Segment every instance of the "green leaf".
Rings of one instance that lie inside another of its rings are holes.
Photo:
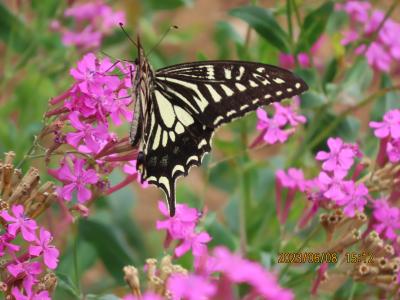
[[[129,252],[129,249],[115,229],[108,225],[108,226],[98,221],[81,219],[79,223],[79,232],[82,237],[83,238],[94,246],[100,258],[111,275],[121,284],[124,282],[122,270],[124,266],[135,263]]]
[[[60,289],[66,292],[71,296],[74,296],[76,300],[80,298],[79,295],[80,294],[78,289],[75,285],[72,280],[68,275],[61,273],[56,272],[57,280],[57,287],[56,294],[58,289]]]
[[[242,37],[236,32],[234,28],[230,23],[223,21],[219,21],[215,27],[214,38],[215,44],[218,49],[218,59],[228,59],[231,55],[231,49],[230,44],[233,40],[237,46],[243,43]]]
[[[170,0],[166,1],[154,0],[146,0],[141,2],[149,9],[154,10],[171,10],[176,9],[183,6],[188,6],[193,4],[193,0]]]
[[[381,97],[376,101],[374,106],[371,112],[371,120],[377,121],[382,119],[383,116],[386,111],[396,108],[400,108],[399,93],[398,93],[394,91],[392,92],[386,93],[385,95]],[[385,73],[383,73],[381,77],[380,87],[383,88],[393,87],[392,81],[389,75]]]
[[[315,91],[307,91],[307,92],[301,95],[301,108],[304,109],[312,109],[317,108],[325,104],[326,104],[327,101],[323,94],[319,93]]]
[[[346,98],[352,98],[355,102],[364,97],[365,92],[369,87],[372,81],[373,77],[373,71],[364,57],[359,57],[356,61],[351,69],[347,72],[343,81],[343,88],[342,93],[344,93]]]
[[[296,49],[296,53],[303,52],[308,52],[324,31],[327,23],[332,12],[334,7],[333,3],[330,1],[325,3],[318,8],[312,11],[305,17],[300,33],[298,43]]]
[[[236,8],[229,11],[229,14],[235,17],[239,18],[243,20],[261,36],[266,40],[273,46],[285,53],[289,53],[290,49],[289,44],[289,39],[288,35],[277,22],[271,11],[255,6],[244,6],[242,7]]]
[[[101,295],[87,294],[89,295],[85,295],[85,300],[120,300],[122,299],[112,294]]]
[[[0,2],[0,40],[2,40],[9,46],[13,47],[15,51],[22,52],[26,51],[26,50],[31,43],[35,35],[31,34],[31,33],[22,21],[18,18],[9,10],[5,4]]]
[[[235,241],[234,237],[230,231],[225,227],[217,221],[215,213],[209,213],[207,216],[206,221],[205,228],[206,226],[206,231],[211,235],[212,239],[209,244],[210,247],[215,247],[220,245],[224,245],[225,246],[231,250],[235,249]]]
[[[326,69],[325,73],[323,77],[323,86],[325,87],[326,84],[332,82],[334,79],[337,73],[338,69],[338,60],[335,58],[333,58],[329,63]]]

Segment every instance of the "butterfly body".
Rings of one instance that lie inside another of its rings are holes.
[[[252,62],[234,61],[210,61],[183,63],[153,71],[142,53],[139,45],[139,56],[134,84],[136,100],[135,107],[135,119],[131,126],[131,141],[133,145],[139,144],[139,155],[137,161],[137,167],[142,179],[154,184],[163,190],[167,197],[169,210],[172,217],[175,213],[175,183],[178,177],[187,175],[191,167],[200,165],[205,153],[211,151],[211,139],[216,128],[223,124],[245,115],[261,106],[300,94],[308,88],[304,81],[288,71],[274,66]]]

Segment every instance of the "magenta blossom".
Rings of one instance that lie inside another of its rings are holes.
[[[289,124],[292,126],[297,126],[297,125],[306,123],[306,119],[305,116],[297,114],[290,106],[284,106],[279,103],[272,103],[272,107],[273,106],[275,110],[275,114],[278,114],[284,116]]]
[[[79,3],[69,8],[64,12],[64,16],[68,18],[72,18],[75,24],[74,28],[79,28],[72,30],[66,28],[62,28],[60,23],[52,27],[55,31],[59,31],[63,34],[62,38],[63,44],[67,46],[74,45],[82,49],[95,48],[99,47],[104,37],[110,34],[113,30],[119,26],[119,23],[125,23],[125,15],[123,11],[114,11],[111,7],[100,0],[87,3]]]
[[[389,136],[394,139],[400,138],[400,110],[398,109],[394,109],[385,113],[385,114],[383,118],[383,122],[379,122],[371,121],[369,124],[370,127],[375,129],[374,132],[375,136],[381,139]]]
[[[346,171],[350,169],[354,162],[354,159],[356,155],[355,151],[350,146],[346,144],[339,138],[334,138],[330,137],[327,142],[330,152],[323,151],[319,151],[316,156],[316,160],[323,160],[322,169],[329,171],[335,171],[342,170]]]
[[[337,8],[343,9],[344,10],[349,14],[352,19],[357,21],[360,22],[365,23],[368,21],[369,17],[369,10],[371,9],[371,5],[369,2],[365,1],[348,1],[343,4],[338,5]]]
[[[93,53],[87,53],[77,64],[77,68],[71,68],[70,73],[74,79],[78,82],[78,86],[81,91],[85,93],[90,95],[95,87],[99,88],[103,84],[107,84],[111,87],[117,88],[119,80],[116,76],[103,76],[107,73],[113,71],[113,65],[109,59],[105,58],[101,60],[97,59]],[[108,84],[112,83],[112,85]]]
[[[77,193],[77,198],[79,202],[83,203],[90,199],[93,193],[85,186],[89,184],[94,184],[98,182],[99,178],[94,169],[83,169],[86,162],[84,159],[75,158],[73,155],[70,155],[73,165],[72,170],[64,158],[62,165],[59,169],[53,170],[49,170],[50,173],[59,180],[63,182],[65,186],[58,188],[58,193],[61,198],[70,201],[72,198],[72,194],[75,190]]]
[[[23,284],[25,291],[30,292],[32,288],[33,285],[38,281],[37,277],[42,271],[40,262],[34,261],[36,262],[24,261],[26,262],[21,262],[17,260],[15,262],[7,266],[7,271],[15,278],[23,278]]]
[[[385,237],[394,241],[397,237],[396,230],[400,230],[400,209],[396,207],[391,207],[385,199],[381,199],[374,202],[374,208],[373,215],[377,222],[378,223],[373,225],[374,229],[380,234],[384,234]]]
[[[85,124],[80,121],[78,116],[78,112],[74,112],[69,115],[71,125],[78,131],[74,132],[67,133],[66,139],[68,143],[78,149],[79,142],[83,141],[87,147],[91,152],[95,153],[99,152],[101,145],[105,143],[109,139],[109,135],[107,126],[101,123],[98,124],[97,127],[94,127],[90,124]]]
[[[400,139],[395,139],[388,142],[386,152],[387,150],[387,155],[390,162],[394,163],[398,163],[400,160]]]
[[[279,170],[276,172],[276,176],[280,182],[283,187],[292,188],[297,188],[301,191],[304,191],[306,187],[306,180],[305,182],[303,171],[300,169],[293,168],[289,168],[287,172],[283,170]]]
[[[137,162],[136,160],[133,160],[129,161],[123,165],[123,172],[130,175],[135,175],[136,173],[136,178],[139,184],[140,183],[142,187],[143,188],[147,188],[149,185],[147,181],[143,181],[145,182],[141,183],[141,177],[140,173],[138,173],[136,166]]]
[[[340,171],[337,171],[331,176],[324,172],[321,172],[318,177],[318,182],[319,180],[320,185],[323,189],[323,195],[327,198],[335,201],[339,201],[343,199],[345,197],[345,193],[343,190],[343,184],[345,183],[344,178],[346,176],[346,172],[344,171],[338,170]]]
[[[257,129],[263,132],[263,138],[266,143],[270,144],[274,144],[279,141],[281,143],[285,142],[288,138],[289,135],[287,131],[283,130],[283,128],[287,123],[286,117],[280,114],[276,114],[270,119],[267,114],[262,108],[257,109],[257,114],[258,120]]]
[[[51,245],[50,244],[52,240],[52,237],[49,231],[45,230],[44,228],[40,228],[39,240],[38,238],[36,241],[36,245],[30,245],[29,248],[29,254],[34,256],[38,256],[42,254],[44,258],[44,262],[48,268],[53,269],[57,268],[59,252],[57,248],[55,246]]]
[[[10,215],[6,210],[0,212],[0,216],[7,222],[9,223],[7,227],[7,232],[11,235],[15,237],[20,230],[23,237],[27,241],[34,241],[36,237],[35,236],[35,232],[37,225],[35,221],[26,217],[24,214],[24,209],[22,205],[13,205],[11,209],[14,216]]]
[[[20,246],[12,244],[11,243],[12,239],[13,241],[15,237],[10,234],[6,232],[2,235],[0,235],[0,257],[4,256],[5,255],[5,251],[7,251],[11,253],[16,252],[20,250]]]
[[[218,247],[214,249],[214,256],[217,262],[216,270],[224,274],[231,282],[238,283],[246,283],[253,287],[255,292],[266,299],[273,300],[289,300],[294,299],[293,293],[289,290],[284,289],[280,287],[275,276],[267,272],[258,264],[244,259],[237,255],[230,253],[225,247]]]
[[[162,221],[157,221],[156,226],[157,230],[167,230],[168,234],[174,239],[183,239],[189,234],[193,232],[199,218],[197,210],[193,208],[191,208],[185,204],[177,204],[176,209],[176,213],[174,217],[170,217],[168,210],[164,202],[159,201],[158,207],[162,214],[169,219]]]
[[[191,249],[192,249],[193,256],[198,257],[202,256],[203,254],[207,252],[207,248],[206,244],[210,241],[211,241],[211,238],[207,232],[203,232],[197,233],[193,232],[185,236],[183,241],[180,245],[175,248],[175,254],[178,258],[184,254]]]
[[[49,297],[48,291],[42,291],[38,293],[33,292],[32,289],[28,290],[26,295],[23,294],[17,287],[13,287],[12,290],[12,294],[15,298],[15,300],[51,300],[50,295]]]
[[[364,208],[367,203],[368,190],[366,186],[362,183],[356,186],[353,181],[348,181],[343,183],[343,191],[345,192],[345,196],[341,199],[334,201],[338,205],[344,207],[343,211],[346,215],[350,217],[354,217],[356,211],[363,212]]]
[[[197,300],[210,299],[214,295],[216,291],[216,287],[210,282],[205,278],[198,275],[190,274],[189,275],[173,274],[169,279],[167,284],[168,288],[172,295],[172,299],[175,300],[185,299],[186,300]]]

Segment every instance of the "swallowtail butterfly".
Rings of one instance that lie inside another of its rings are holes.
[[[178,177],[187,175],[193,165],[199,166],[205,153],[211,150],[211,139],[216,128],[223,124],[245,115],[261,106],[300,94],[309,88],[302,79],[287,70],[275,66],[252,62],[223,60],[217,61],[202,61],[179,64],[167,67],[154,71],[145,56],[138,38],[137,46],[138,50],[138,57],[135,61],[136,71],[133,82],[135,100],[134,109],[135,117],[131,124],[130,137],[132,146],[139,146],[139,152],[137,160],[137,168],[141,175],[141,180],[154,184],[165,192],[167,199],[170,215],[175,216],[175,185]]]

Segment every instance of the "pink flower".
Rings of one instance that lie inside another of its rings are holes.
[[[115,76],[104,76],[106,72],[111,72],[113,69],[113,65],[107,57],[99,61],[93,53],[88,53],[78,62],[77,67],[70,70],[70,73],[75,80],[78,81],[78,86],[81,91],[89,95],[92,93],[94,88],[98,88],[105,84],[109,84],[112,89],[115,89],[119,83],[119,79]]]
[[[139,184],[140,183],[142,187],[143,188],[147,188],[149,185],[147,181],[143,181],[145,182],[141,183],[141,177],[137,170],[136,166],[137,162],[136,160],[132,160],[123,165],[123,172],[130,175],[135,175],[136,173],[137,177],[136,178]]]
[[[284,53],[280,53],[278,58],[279,60],[279,65],[285,68],[289,69],[293,69],[295,66],[295,57],[292,55]],[[306,68],[310,66],[309,59],[308,55],[305,53],[298,53],[297,58],[298,62],[301,67]]]
[[[69,117],[71,124],[78,131],[67,133],[66,139],[68,143],[78,149],[78,145],[82,139],[89,150],[94,153],[99,152],[101,145],[105,143],[109,138],[108,128],[104,124],[100,123],[95,128],[90,124],[86,124],[82,123],[79,119],[78,112],[74,112],[69,115]]]
[[[327,173],[323,172],[319,173],[318,180],[319,182],[323,188],[323,195],[327,198],[335,201],[339,201],[343,199],[345,196],[343,189],[344,180],[343,180],[346,175],[346,172],[338,170],[334,173],[332,177],[330,177]]]
[[[286,174],[284,170],[279,170],[276,172],[276,176],[280,182],[283,187],[292,188],[292,189],[297,188],[301,191],[305,191],[306,183],[304,177],[303,171],[300,169],[293,168],[289,168]]]
[[[389,159],[390,162],[395,163],[399,162],[400,160],[400,139],[396,139],[389,141],[387,145],[387,155]]]
[[[330,152],[320,151],[317,153],[316,158],[318,160],[324,160],[326,161],[322,164],[322,168],[327,171],[345,170],[349,170],[353,164],[355,155],[356,154],[353,149],[352,149],[347,145],[339,138],[329,138],[327,142]]]
[[[176,213],[174,217],[170,217],[168,210],[164,202],[159,201],[159,209],[164,216],[169,219],[162,221],[157,221],[156,226],[157,230],[167,230],[167,231],[173,239],[183,239],[189,234],[193,232],[198,220],[199,216],[197,210],[189,207],[185,204],[177,204],[176,209]]]
[[[128,95],[127,89],[123,89],[118,93],[118,97],[114,99],[108,105],[107,109],[110,113],[110,117],[114,123],[114,124],[118,126],[122,124],[122,122],[120,116],[122,116],[127,120],[125,121],[131,122],[133,117],[133,112],[127,108],[132,101],[132,97]]]
[[[16,237],[6,232],[2,235],[0,235],[0,257],[4,256],[5,254],[5,250],[6,250],[11,253],[16,252],[20,250],[20,246],[9,243]]]
[[[178,258],[179,257],[183,255],[188,251],[192,249],[193,256],[198,257],[202,256],[203,254],[207,252],[207,247],[206,245],[211,239],[210,235],[206,232],[194,233],[196,232],[191,232],[190,234],[186,234],[181,244],[175,248],[175,254]]]
[[[22,237],[27,241],[35,241],[35,232],[37,225],[35,221],[26,217],[24,214],[24,209],[22,205],[13,205],[11,209],[14,216],[12,216],[5,210],[0,212],[0,216],[9,223],[7,227],[7,232],[11,235],[15,237],[18,231],[21,231]]]
[[[383,118],[383,122],[377,122],[373,121],[369,123],[370,127],[375,129],[374,132],[375,136],[379,138],[384,138],[390,136],[395,139],[400,138],[400,110],[398,109],[394,109],[385,113],[384,117]]]
[[[102,34],[94,29],[91,25],[87,25],[81,32],[76,32],[68,30],[64,30],[62,38],[62,43],[67,46],[72,46],[74,45],[78,47],[85,48],[97,48],[100,46],[102,38]]]
[[[33,284],[37,282],[37,275],[38,275],[42,272],[40,262],[29,262],[31,261],[20,262],[16,259],[15,263],[8,265],[7,268],[8,272],[15,278],[19,278],[23,279],[23,287],[29,294],[31,290],[33,285]]]
[[[63,33],[62,41],[66,45],[73,45],[85,49],[99,47],[103,38],[111,33],[113,29],[118,27],[120,22],[125,23],[125,15],[123,11],[113,11],[111,7],[100,0],[89,3],[81,3],[67,9],[64,13],[65,17],[73,18],[74,28],[84,28],[83,31],[73,31],[61,27],[61,25],[56,26],[52,26],[53,29],[62,33]]]
[[[252,286],[258,295],[265,297],[265,299],[274,300],[287,300],[294,299],[293,293],[289,290],[284,289],[280,287],[275,277],[271,274],[267,272],[258,264],[254,262],[248,261],[235,254],[231,254],[225,247],[218,247],[214,249],[214,256],[217,262],[216,270],[223,273],[231,281],[235,283],[247,283]]]
[[[343,36],[344,36],[342,40],[341,39],[341,43],[344,47],[345,46],[359,39],[359,35],[356,31],[352,30],[347,31],[343,32]]]
[[[44,258],[44,262],[48,268],[53,269],[57,268],[59,252],[57,248],[55,246],[51,245],[50,244],[52,240],[52,237],[49,231],[48,231],[43,228],[40,229],[39,239],[36,240],[36,245],[30,245],[29,248],[29,254],[34,256],[38,256],[42,254]]]
[[[49,297],[48,291],[42,291],[38,293],[33,292],[32,289],[28,290],[26,295],[23,294],[18,288],[14,286],[12,289],[12,294],[15,298],[15,300],[51,300],[50,295]]]
[[[343,211],[347,216],[352,217],[354,216],[356,211],[361,212],[363,211],[366,204],[368,203],[366,198],[368,194],[368,190],[366,186],[362,183],[356,186],[353,181],[348,181],[343,183],[343,190],[346,195],[340,199],[335,201],[336,204],[345,207]]]
[[[188,300],[199,300],[210,299],[214,294],[217,288],[205,278],[198,275],[190,274],[189,275],[173,274],[169,279],[167,284],[168,288],[172,295],[172,299],[177,300],[183,299]]]
[[[73,166],[72,170],[66,162],[65,159],[62,163],[62,166],[56,170],[48,170],[52,175],[64,183],[63,187],[59,188],[58,192],[60,197],[68,201],[72,200],[72,193],[77,190],[77,198],[79,202],[83,203],[90,199],[92,194],[90,190],[85,186],[89,184],[94,184],[98,182],[99,178],[94,169],[85,169],[84,166],[86,162],[84,159],[75,158],[75,157],[71,155]]]
[[[380,43],[376,42],[372,42],[369,46],[365,54],[367,58],[368,64],[376,68],[377,70],[387,72],[390,70],[390,65],[391,67],[392,60],[389,54]]]
[[[393,240],[397,238],[396,230],[400,229],[400,212],[399,208],[395,207],[391,207],[386,200],[381,199],[374,202],[374,208],[373,215],[375,219],[376,219],[378,223],[373,225],[374,229],[380,234],[382,233],[387,238]]]
[[[268,118],[267,113],[262,108],[257,109],[257,114],[258,120],[257,129],[263,131],[263,138],[266,143],[270,144],[274,144],[279,141],[281,143],[285,142],[288,138],[289,134],[282,129],[287,123],[286,117],[280,114],[275,114],[272,119]]]
[[[284,106],[279,103],[274,103],[272,104],[275,110],[275,115],[281,115],[285,117],[288,123],[292,126],[297,126],[297,125],[306,123],[306,119],[303,115],[299,115],[289,106]]]
[[[362,23],[366,23],[368,21],[369,17],[369,10],[371,9],[371,5],[369,2],[353,1],[348,1],[344,4],[342,4],[343,9],[349,14],[352,19]]]

